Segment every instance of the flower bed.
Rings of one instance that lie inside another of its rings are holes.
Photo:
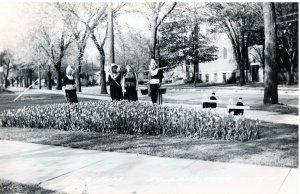
[[[198,111],[187,109],[180,107],[167,107],[138,102],[126,102],[90,101],[76,104],[62,104],[42,105],[25,107],[22,109],[5,111],[2,115],[2,126],[9,127],[50,128],[64,130],[77,130],[98,132],[107,133],[133,134],[164,135],[182,135],[187,137],[198,138],[204,137],[208,138],[245,141],[258,139],[260,135],[259,122],[246,119],[244,116],[235,116],[228,114],[219,114],[208,111]]]

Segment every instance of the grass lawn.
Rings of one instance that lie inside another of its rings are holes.
[[[66,103],[66,100],[63,95],[59,94],[25,94],[15,102],[13,101],[18,95],[15,93],[2,93],[0,96],[0,113],[5,110],[22,108],[25,106],[37,105],[41,105],[57,103]],[[92,100],[94,99],[82,98],[78,98],[79,101],[83,101]]]
[[[60,193],[52,190],[43,189],[42,187],[41,187],[35,184],[24,184],[3,179],[0,179],[0,193],[6,194],[13,193],[23,193],[34,194],[32,193],[41,194],[57,194]]]
[[[293,125],[277,124],[262,122],[262,138],[254,141],[244,142],[205,139],[193,139],[176,136],[177,137],[155,136],[146,136],[107,134],[67,131],[63,131],[47,129],[30,129],[8,128],[0,128],[0,139],[15,140],[43,144],[64,146],[68,147],[108,151],[135,153],[167,157],[183,158],[198,159],[210,161],[215,161],[241,163],[255,164],[273,166],[298,167],[298,125]],[[3,110],[21,108],[27,105],[59,103],[65,102],[63,95],[51,94],[25,94],[18,103],[12,100],[18,95],[4,92],[0,96],[0,114]],[[290,109],[283,108],[278,105],[271,105],[257,108],[262,110],[269,109],[277,112],[293,114],[298,114],[298,108]],[[293,103],[298,102],[298,97],[292,96],[286,96],[283,100],[288,101],[293,100]],[[254,102],[260,100],[253,94],[250,100]],[[186,99],[185,102],[196,103],[195,101]],[[80,101],[89,100],[85,98],[79,98]],[[188,96],[190,94],[183,94],[181,91],[181,95]]]
[[[269,166],[298,167],[298,126],[294,125],[277,124],[262,122],[262,138],[258,140],[245,142],[205,139],[192,139],[178,136],[174,137],[158,136],[146,136],[128,135],[110,134],[92,133],[77,131],[63,131],[47,129],[9,128],[0,128],[0,139],[22,141],[50,145],[64,146],[68,147],[97,150],[133,153],[165,157],[197,159],[213,161],[239,163],[265,165]]]

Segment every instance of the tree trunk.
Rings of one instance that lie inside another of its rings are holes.
[[[241,86],[245,85],[246,81],[245,83],[245,68],[244,63],[241,63],[240,68],[240,84],[239,82],[240,86]]]
[[[113,16],[112,6],[112,2],[109,2],[108,5],[108,28],[109,44],[109,64],[115,63],[115,59],[114,46],[114,37]]]
[[[194,46],[193,50],[194,48],[193,58],[194,58],[193,62],[194,66],[194,87],[196,87],[196,84],[198,80],[198,74],[199,70],[198,65],[199,65],[198,54],[198,50],[199,44],[198,46],[199,34],[199,29],[198,22],[194,21],[196,22],[194,28],[194,35],[193,40]]]
[[[47,81],[47,88],[48,90],[52,90],[52,84],[51,77],[52,75],[50,71],[48,72]]]
[[[293,65],[292,65],[288,67],[287,68],[287,83],[285,84],[289,85],[292,85],[294,82],[294,78]]]
[[[57,82],[56,89],[58,90],[62,90],[62,81],[61,66],[61,59],[55,66],[56,71],[57,75]]]
[[[245,83],[249,82],[249,77],[248,73],[249,67],[248,60],[249,62],[248,55],[248,47],[246,46],[245,45],[243,49],[244,49],[242,57],[244,58],[242,58],[243,62],[243,66],[244,66],[246,71],[245,72],[245,76],[244,83],[242,84],[247,84]]]
[[[103,44],[102,46],[98,43],[97,39],[94,34],[94,32],[91,32],[90,35],[91,35],[91,39],[92,39],[99,53],[100,59],[100,83],[101,87],[100,92],[102,94],[108,94],[107,92],[106,85],[105,68],[104,69],[105,65],[105,53],[103,48]]]
[[[25,77],[25,88],[28,88],[29,84],[28,86],[28,76],[29,78],[28,74],[29,76],[28,70],[26,70]]]
[[[105,67],[104,69],[105,63],[105,54],[103,48],[102,49],[100,56],[100,83],[101,87],[100,91],[101,89],[100,93],[103,94],[108,94],[106,86],[106,82]]]
[[[82,64],[78,65],[76,73],[76,78],[77,90],[78,92],[82,92],[81,87],[81,81],[80,77],[81,69],[81,65]]]
[[[6,76],[4,76],[4,85],[6,89],[8,86],[8,77]]]
[[[32,78],[33,70],[29,69],[28,72],[29,76],[28,74],[29,82],[28,87],[32,85]]]
[[[5,87],[6,89],[8,86],[8,82],[9,68],[9,64],[7,64],[6,75],[3,73],[4,77],[4,81]]]
[[[80,50],[80,52],[78,56],[78,66],[76,72],[76,78],[77,90],[78,92],[82,92],[81,83],[80,75],[81,73],[81,68],[83,55],[84,51]]]
[[[23,87],[23,78],[22,75],[19,79],[19,87]]]
[[[276,53],[276,25],[275,4],[273,3],[263,3],[264,22],[265,38],[265,70],[264,91],[264,96],[263,103],[266,104],[277,104],[278,102],[278,85],[277,74]]]
[[[150,50],[151,58],[155,59],[157,62],[157,57],[155,51],[156,51],[157,39],[157,26],[156,28],[158,16],[156,15],[154,15],[151,22],[151,29],[150,46],[151,47]]]
[[[41,75],[40,68],[40,64],[38,64],[38,77],[39,89],[43,88],[42,87],[41,82]]]

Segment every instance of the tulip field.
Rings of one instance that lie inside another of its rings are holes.
[[[131,102],[121,101],[117,102],[101,101],[87,101],[76,104],[59,104],[43,105],[25,106],[24,108],[4,111],[1,115],[1,126],[6,127],[39,128],[65,130],[95,132],[115,134],[133,134],[156,135],[165,135],[170,136],[179,135],[192,138],[206,138],[232,140],[245,141],[258,139],[260,136],[260,122],[247,119],[243,116],[234,116],[230,114],[220,114],[210,111],[193,110],[180,107],[166,107],[143,102]]]

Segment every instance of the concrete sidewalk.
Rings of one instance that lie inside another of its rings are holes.
[[[91,194],[98,193],[104,194],[123,193],[150,193],[161,194],[191,193],[212,194],[216,193],[237,194],[295,194],[299,192],[298,183],[298,175],[299,169],[227,163],[215,162],[209,162],[198,160],[166,158],[142,155],[88,150],[65,148],[65,147],[41,145],[37,144],[0,140],[0,178],[26,183],[36,184],[40,183],[42,187],[68,193],[87,193]]]

